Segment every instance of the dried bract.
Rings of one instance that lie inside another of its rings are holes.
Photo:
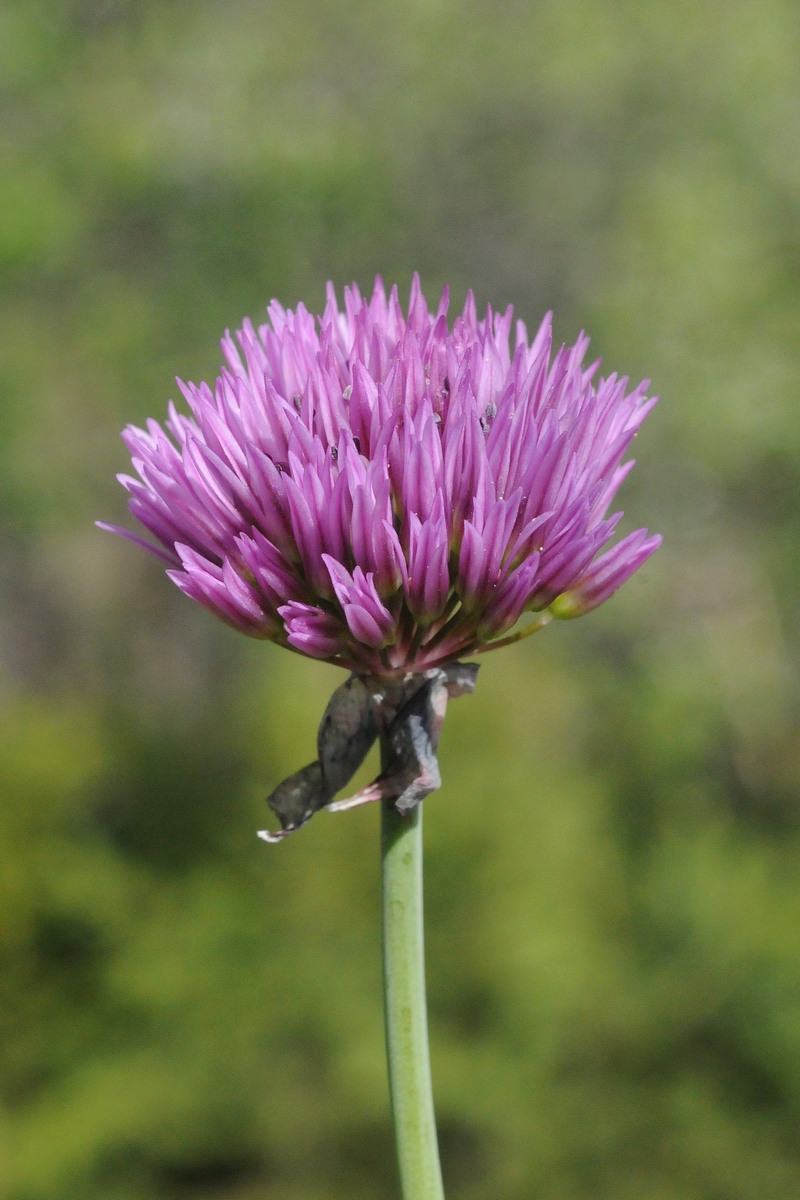
[[[473,664],[452,663],[401,679],[351,677],[332,694],[318,732],[318,759],[288,778],[276,788],[266,801],[282,823],[280,832],[260,831],[259,836],[267,842],[278,842],[301,826],[317,811],[326,806],[331,811],[341,811],[382,799],[405,815],[442,783],[436,753],[449,698],[473,692],[479,667]],[[375,781],[351,798],[332,803],[334,794],[347,784],[379,735],[384,748],[384,768]]]

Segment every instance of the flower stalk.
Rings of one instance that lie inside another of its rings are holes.
[[[436,1130],[429,1056],[424,959],[422,837],[422,804],[418,804],[408,815],[400,815],[392,804],[383,802],[381,836],[383,959],[386,1039],[389,1081],[397,1159],[403,1200],[444,1200]],[[385,764],[388,752],[382,745],[382,759]]]

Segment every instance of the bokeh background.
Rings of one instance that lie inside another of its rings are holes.
[[[155,561],[92,527],[94,518],[124,521],[122,425],[164,412],[175,377],[214,378],[221,332],[276,298],[322,311],[325,279],[369,287],[377,271],[406,294],[414,268],[431,298],[449,280],[458,305],[471,285],[480,305],[512,303],[531,328],[552,306],[559,340],[587,328],[608,369],[651,379],[662,400],[637,441],[638,467],[623,493],[627,529],[645,524],[665,534],[664,548],[605,609],[484,660],[478,693],[451,706],[441,752],[445,787],[426,804],[428,951],[434,1073],[448,1195],[455,1200],[786,1200],[800,1195],[800,541],[800,8],[790,0],[540,0],[3,0],[0,6],[0,1133],[3,1198],[21,1200],[388,1200],[396,1195],[383,1060],[379,961],[377,812],[325,815],[277,849],[256,841],[271,787],[313,756],[315,728],[338,673],[230,633],[173,589]]]

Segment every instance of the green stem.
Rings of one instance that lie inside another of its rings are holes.
[[[547,626],[553,619],[552,614],[546,610],[538,614],[535,620],[521,630],[504,638],[483,645],[472,651],[476,655],[501,648],[520,641]]]
[[[422,805],[418,805],[408,816],[402,816],[385,801],[382,805],[383,956],[384,969],[385,1017],[389,1081],[398,1164],[403,1200],[444,1200],[435,1122],[429,1056],[425,987],[422,882]]]

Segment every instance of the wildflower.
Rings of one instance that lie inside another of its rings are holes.
[[[654,401],[616,375],[595,380],[600,363],[584,366],[588,337],[552,353],[551,316],[547,314],[531,344],[520,320],[511,352],[512,309],[478,320],[472,292],[451,330],[447,324],[448,291],[431,314],[415,275],[407,315],[379,279],[368,302],[355,286],[345,290],[345,311],[340,313],[331,284],[320,327],[301,303],[294,312],[271,302],[268,323],[255,330],[250,322],[221,341],[226,364],[214,386],[178,383],[193,416],[183,416],[170,404],[166,429],[153,419],[122,434],[139,478],[121,475],[132,512],[156,543],[115,526],[101,526],[139,543],[165,562],[175,585],[235,628],[348,669],[359,679],[372,681],[370,696],[406,689],[410,677],[431,696],[453,693],[447,665],[513,639],[503,637],[527,611],[538,615],[522,635],[556,617],[573,617],[600,605],[654,552],[661,540],[640,529],[603,554],[622,513],[606,514],[633,462],[620,462]],[[302,784],[322,805],[333,798],[321,767]]]
[[[431,314],[415,277],[406,319],[393,289],[388,301],[380,278],[368,303],[355,287],[345,290],[345,313],[340,312],[331,286],[319,330],[302,303],[294,313],[272,301],[268,323],[257,330],[246,320],[235,342],[227,332],[221,346],[227,363],[215,387],[178,383],[194,416],[181,416],[171,404],[166,429],[151,419],[144,430],[129,425],[123,435],[139,478],[122,475],[132,513],[156,539],[156,545],[115,526],[102,525],[143,545],[169,565],[168,575],[183,591],[243,633],[280,642],[363,675],[404,677],[481,650],[511,628],[527,610],[573,617],[605,601],[661,543],[640,529],[598,558],[622,514],[605,515],[631,464],[620,461],[654,401],[614,375],[594,383],[599,363],[584,368],[587,337],[553,355],[549,313],[530,346],[523,322],[516,322],[515,350],[509,351],[512,311],[478,320],[471,292],[461,316],[447,328],[448,291]]]

